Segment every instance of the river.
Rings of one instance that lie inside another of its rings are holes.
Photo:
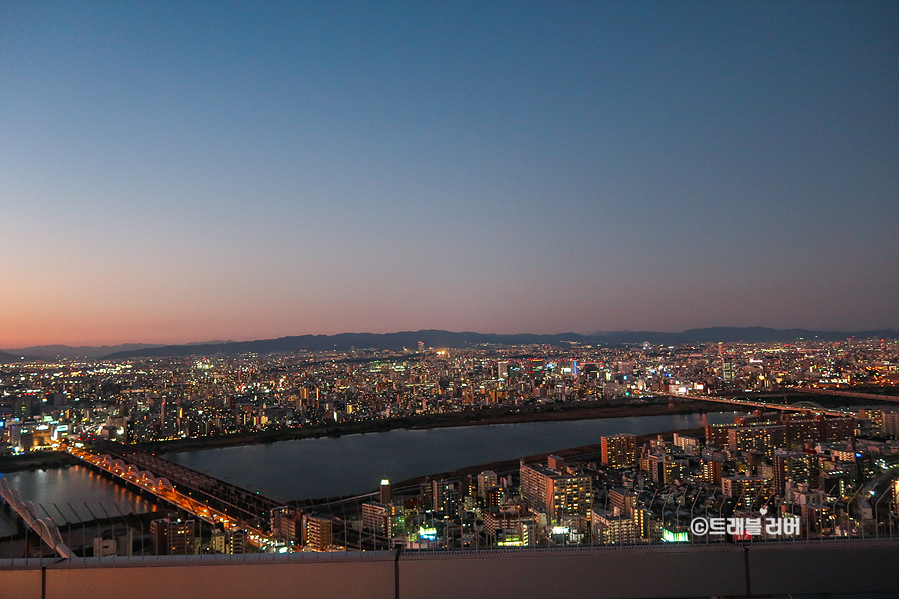
[[[401,429],[384,432],[279,442],[270,444],[198,450],[164,455],[167,459],[283,501],[360,494],[374,490],[382,478],[398,481],[429,474],[450,471],[469,466],[597,443],[601,436],[622,432],[637,434],[701,427],[709,423],[732,422],[735,412],[726,412],[489,425],[412,430]],[[58,523],[76,521],[72,508],[80,519],[89,519],[87,506],[99,516],[104,508],[112,513],[117,509],[141,512],[154,509],[146,500],[84,467],[17,472],[3,475],[23,498],[44,505]],[[0,537],[9,534],[9,524],[0,518]],[[61,509],[62,516],[53,507],[54,503]]]

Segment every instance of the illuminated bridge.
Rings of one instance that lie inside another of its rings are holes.
[[[863,399],[868,399],[878,401],[899,402],[899,397],[895,396],[866,393],[854,392],[846,390],[836,389],[823,389],[803,387],[790,388],[791,391],[796,391],[806,393],[821,394],[841,396]]]
[[[78,558],[63,560],[0,560],[0,595],[5,599],[158,599],[245,599],[249,597],[272,597],[316,599],[462,599],[486,597],[493,599],[561,599],[735,597],[845,597],[878,599],[895,598],[899,589],[899,539],[757,543],[716,546],[674,544],[647,546],[410,552],[406,553],[383,551],[126,558]]]
[[[836,410],[830,410],[812,402],[799,402],[794,404],[776,403],[769,403],[757,400],[704,396],[685,395],[675,394],[667,394],[669,397],[700,401],[714,402],[739,407],[744,407],[759,408],[786,411],[803,411],[816,414],[836,416],[844,416],[853,415],[849,412]]]
[[[275,500],[144,452],[128,449],[118,444],[104,443],[96,449],[68,446],[65,450],[94,468],[111,475],[142,493],[148,493],[160,500],[192,514],[211,524],[220,524],[229,529],[244,529],[250,532],[249,541],[255,545],[260,546],[275,544],[266,530],[272,511],[282,505]]]

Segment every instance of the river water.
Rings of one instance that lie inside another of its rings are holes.
[[[283,501],[360,494],[375,490],[383,477],[395,481],[486,463],[598,443],[601,436],[624,432],[638,435],[670,430],[702,427],[707,424],[732,422],[736,412],[670,415],[442,428],[422,430],[401,430],[326,438],[286,441],[265,445],[242,446],[166,454],[166,458],[183,465]],[[91,519],[89,513],[102,517],[104,507],[111,515],[117,510],[143,512],[153,509],[152,503],[84,467],[17,472],[3,475],[13,488],[17,488],[25,501],[34,501],[47,509],[58,524]],[[4,513],[0,519],[0,537],[10,533],[10,516]]]

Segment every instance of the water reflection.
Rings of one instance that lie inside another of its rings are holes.
[[[33,501],[40,517],[49,517],[59,526],[69,523],[81,522],[133,513],[142,513],[158,509],[154,503],[84,466],[74,466],[67,468],[14,472],[2,475],[12,488],[18,489],[23,501]],[[0,536],[7,536],[15,531],[17,525],[14,514],[0,510]]]
[[[599,443],[601,436],[618,433],[646,434],[661,431],[702,427],[709,423],[732,422],[735,412],[722,413],[650,416],[642,417],[442,428],[425,430],[401,430],[327,438],[287,441],[270,444],[194,451],[167,455],[168,459],[252,490],[257,490],[281,501],[358,494],[374,490],[379,480],[385,478],[395,481],[496,461],[506,460],[573,447]]]
[[[600,436],[618,433],[646,434],[660,431],[702,427],[709,423],[732,422],[735,413],[720,413],[652,416],[643,417],[443,428],[426,430],[401,430],[339,437],[280,442],[271,444],[195,451],[168,455],[169,459],[248,489],[258,491],[282,501],[366,493],[375,489],[379,480],[385,478],[395,481],[487,463],[579,446],[599,443]],[[17,488],[25,501],[35,501],[41,516],[50,516],[58,525],[132,513],[142,513],[159,509],[154,503],[86,467],[76,466],[68,468],[15,472],[3,475],[13,488]],[[16,517],[0,509],[0,536],[10,535],[16,528]]]

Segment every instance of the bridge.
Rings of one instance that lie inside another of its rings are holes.
[[[878,401],[899,402],[899,397],[895,396],[875,394],[871,393],[861,393],[838,389],[823,389],[804,387],[796,387],[789,390],[806,393],[823,394],[849,397],[861,399],[868,399]]]
[[[239,517],[249,521],[269,515],[272,510],[281,507],[283,503],[255,492],[250,491],[146,452],[131,448],[119,443],[107,442],[95,443],[96,451],[104,453],[170,480],[177,488],[189,490],[191,495],[204,501],[219,505],[223,511],[231,512],[234,517]]]
[[[266,530],[266,514],[282,505],[274,500],[157,457],[140,451],[119,450],[112,444],[101,446],[111,453],[101,453],[86,448],[69,445],[65,447],[66,451],[94,468],[111,475],[142,493],[149,493],[161,501],[193,515],[212,525],[218,524],[229,530],[247,530],[250,544],[264,549],[275,547],[277,542]],[[139,466],[149,467],[142,471]]]
[[[664,394],[674,398],[679,398],[691,400],[713,402],[730,405],[736,407],[744,407],[759,408],[786,411],[801,411],[816,414],[835,416],[847,416],[854,415],[850,412],[827,409],[821,406],[811,402],[799,402],[794,404],[776,403],[770,403],[756,400],[729,398],[709,396],[701,396],[673,394]]]
[[[23,502],[17,490],[10,487],[6,479],[0,477],[0,497],[21,517],[25,524],[34,530],[46,544],[56,552],[61,558],[71,558],[75,555],[63,541],[57,526],[51,518],[38,518],[36,508],[32,502]]]
[[[0,560],[0,588],[9,599],[70,599],[88,597],[95,599],[244,599],[248,597],[303,597],[307,599],[453,599],[488,596],[494,599],[592,599],[718,597],[764,597],[774,595],[795,597],[847,596],[877,599],[895,598],[899,583],[899,539],[869,539],[732,544],[710,546],[675,543],[647,546],[411,552],[385,551],[122,558],[77,558],[65,560]]]

